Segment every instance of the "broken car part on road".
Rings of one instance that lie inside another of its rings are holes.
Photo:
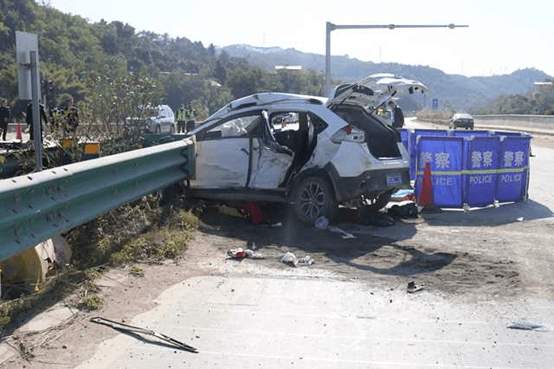
[[[173,346],[192,353],[198,353],[197,349],[193,347],[160,333],[147,329],[133,326],[122,323],[116,322],[105,318],[99,317],[95,317],[90,319],[91,322],[108,326],[113,328],[123,333],[128,333],[133,335],[137,333],[140,334],[153,336],[172,345]]]

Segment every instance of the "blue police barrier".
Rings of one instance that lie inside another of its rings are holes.
[[[464,149],[465,154],[463,180],[464,193],[463,194],[463,202],[471,207],[479,207],[492,204],[495,200],[498,178],[499,153],[501,137],[472,137],[465,140]]]
[[[408,131],[408,140],[407,138],[408,146],[408,152],[410,155],[410,180],[416,180],[416,172],[417,150],[417,138],[421,136],[432,136],[447,137],[447,130],[419,129],[412,129]]]
[[[527,133],[523,132],[518,132],[512,131],[514,132],[504,131],[490,131],[489,135],[494,137],[499,136],[518,137],[524,137],[529,136]]]
[[[401,132],[401,141],[404,146],[409,153],[409,149],[408,145],[409,135],[409,131],[406,129],[402,129]]]
[[[500,202],[514,202],[521,201],[527,198],[527,194],[529,177],[529,160],[530,142],[531,136],[527,135],[521,137],[509,136],[500,137],[499,158],[499,170],[498,183],[495,197]]]
[[[520,132],[486,131],[424,130],[408,130],[407,135],[408,146],[411,159],[410,176],[415,182],[415,192],[419,197],[424,167],[427,162],[430,163],[432,178],[432,188],[435,206],[449,208],[461,207],[465,204],[471,207],[483,207],[497,202],[519,202],[528,197],[529,173],[530,135]]]
[[[461,208],[463,204],[463,200],[462,196],[463,192],[462,176],[464,145],[464,138],[460,137],[447,137],[419,136],[416,143],[417,145],[417,167],[415,193],[419,198],[422,188],[423,170],[427,162],[431,165],[433,201],[435,206],[445,208]]]
[[[486,130],[482,130],[462,131],[452,130],[448,132],[449,136],[458,137],[465,137],[469,138],[474,137],[488,137],[490,136],[490,132]]]

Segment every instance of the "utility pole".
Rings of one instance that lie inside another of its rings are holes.
[[[340,29],[388,29],[393,30],[397,28],[447,28],[451,29],[463,27],[467,28],[469,25],[457,25],[453,24],[443,25],[397,25],[393,24],[383,25],[337,25],[327,21],[326,26],[326,63],[325,86],[325,95],[328,96],[330,92],[331,68],[331,32]]]
[[[38,38],[36,34],[16,31],[16,57],[18,64],[18,82],[19,98],[22,100],[31,100],[32,108],[33,127],[36,170],[39,171],[42,169],[42,130],[40,110],[39,104],[41,99],[38,58]]]

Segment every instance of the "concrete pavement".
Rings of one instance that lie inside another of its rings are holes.
[[[508,329],[515,319],[554,323],[550,312],[551,302],[525,300],[504,304],[486,301],[470,302],[444,297],[424,290],[410,295],[403,286],[394,286],[384,291],[356,281],[323,278],[295,277],[264,278],[208,276],[189,279],[165,291],[158,299],[159,307],[137,317],[130,324],[155,330],[197,348],[199,353],[195,354],[156,344],[123,333],[101,344],[95,356],[77,368],[83,369],[96,368],[327,368],[551,368],[554,364],[554,333]],[[118,317],[105,317],[114,320]]]

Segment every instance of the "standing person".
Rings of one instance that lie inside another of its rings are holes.
[[[2,140],[6,142],[6,138],[10,116],[10,110],[7,104],[7,103],[6,99],[1,99],[0,114],[0,130],[2,133]]]
[[[76,106],[74,106],[74,101],[71,97],[67,103],[67,107],[65,111],[65,116],[67,125],[66,128],[66,133],[71,134],[75,134],[78,124],[79,126],[78,115],[78,111]]]
[[[380,106],[377,112],[377,114],[383,118],[388,126],[392,126],[392,112],[388,110],[385,106]]]
[[[58,107],[54,107],[54,108],[50,110],[50,121],[51,127],[53,127],[57,130],[58,127],[60,122],[61,116],[61,112],[59,108]]]
[[[396,128],[401,129],[404,125],[404,116],[401,108],[396,104],[392,101],[389,102],[389,106],[391,109],[392,113],[392,117],[393,127]]]
[[[177,110],[178,133],[184,133],[186,132],[185,129],[186,122],[185,111],[184,105],[180,105],[182,106]]]
[[[195,114],[196,114],[195,110],[191,107],[189,106],[186,111],[186,132],[188,132],[192,131],[195,127]]]
[[[34,140],[34,136],[33,115],[33,110],[32,103],[27,104],[26,115],[26,122],[29,126],[30,140]],[[48,123],[48,121],[44,106],[43,104],[39,104],[39,109],[40,129],[41,141],[42,143],[42,139],[43,123],[49,124]]]

